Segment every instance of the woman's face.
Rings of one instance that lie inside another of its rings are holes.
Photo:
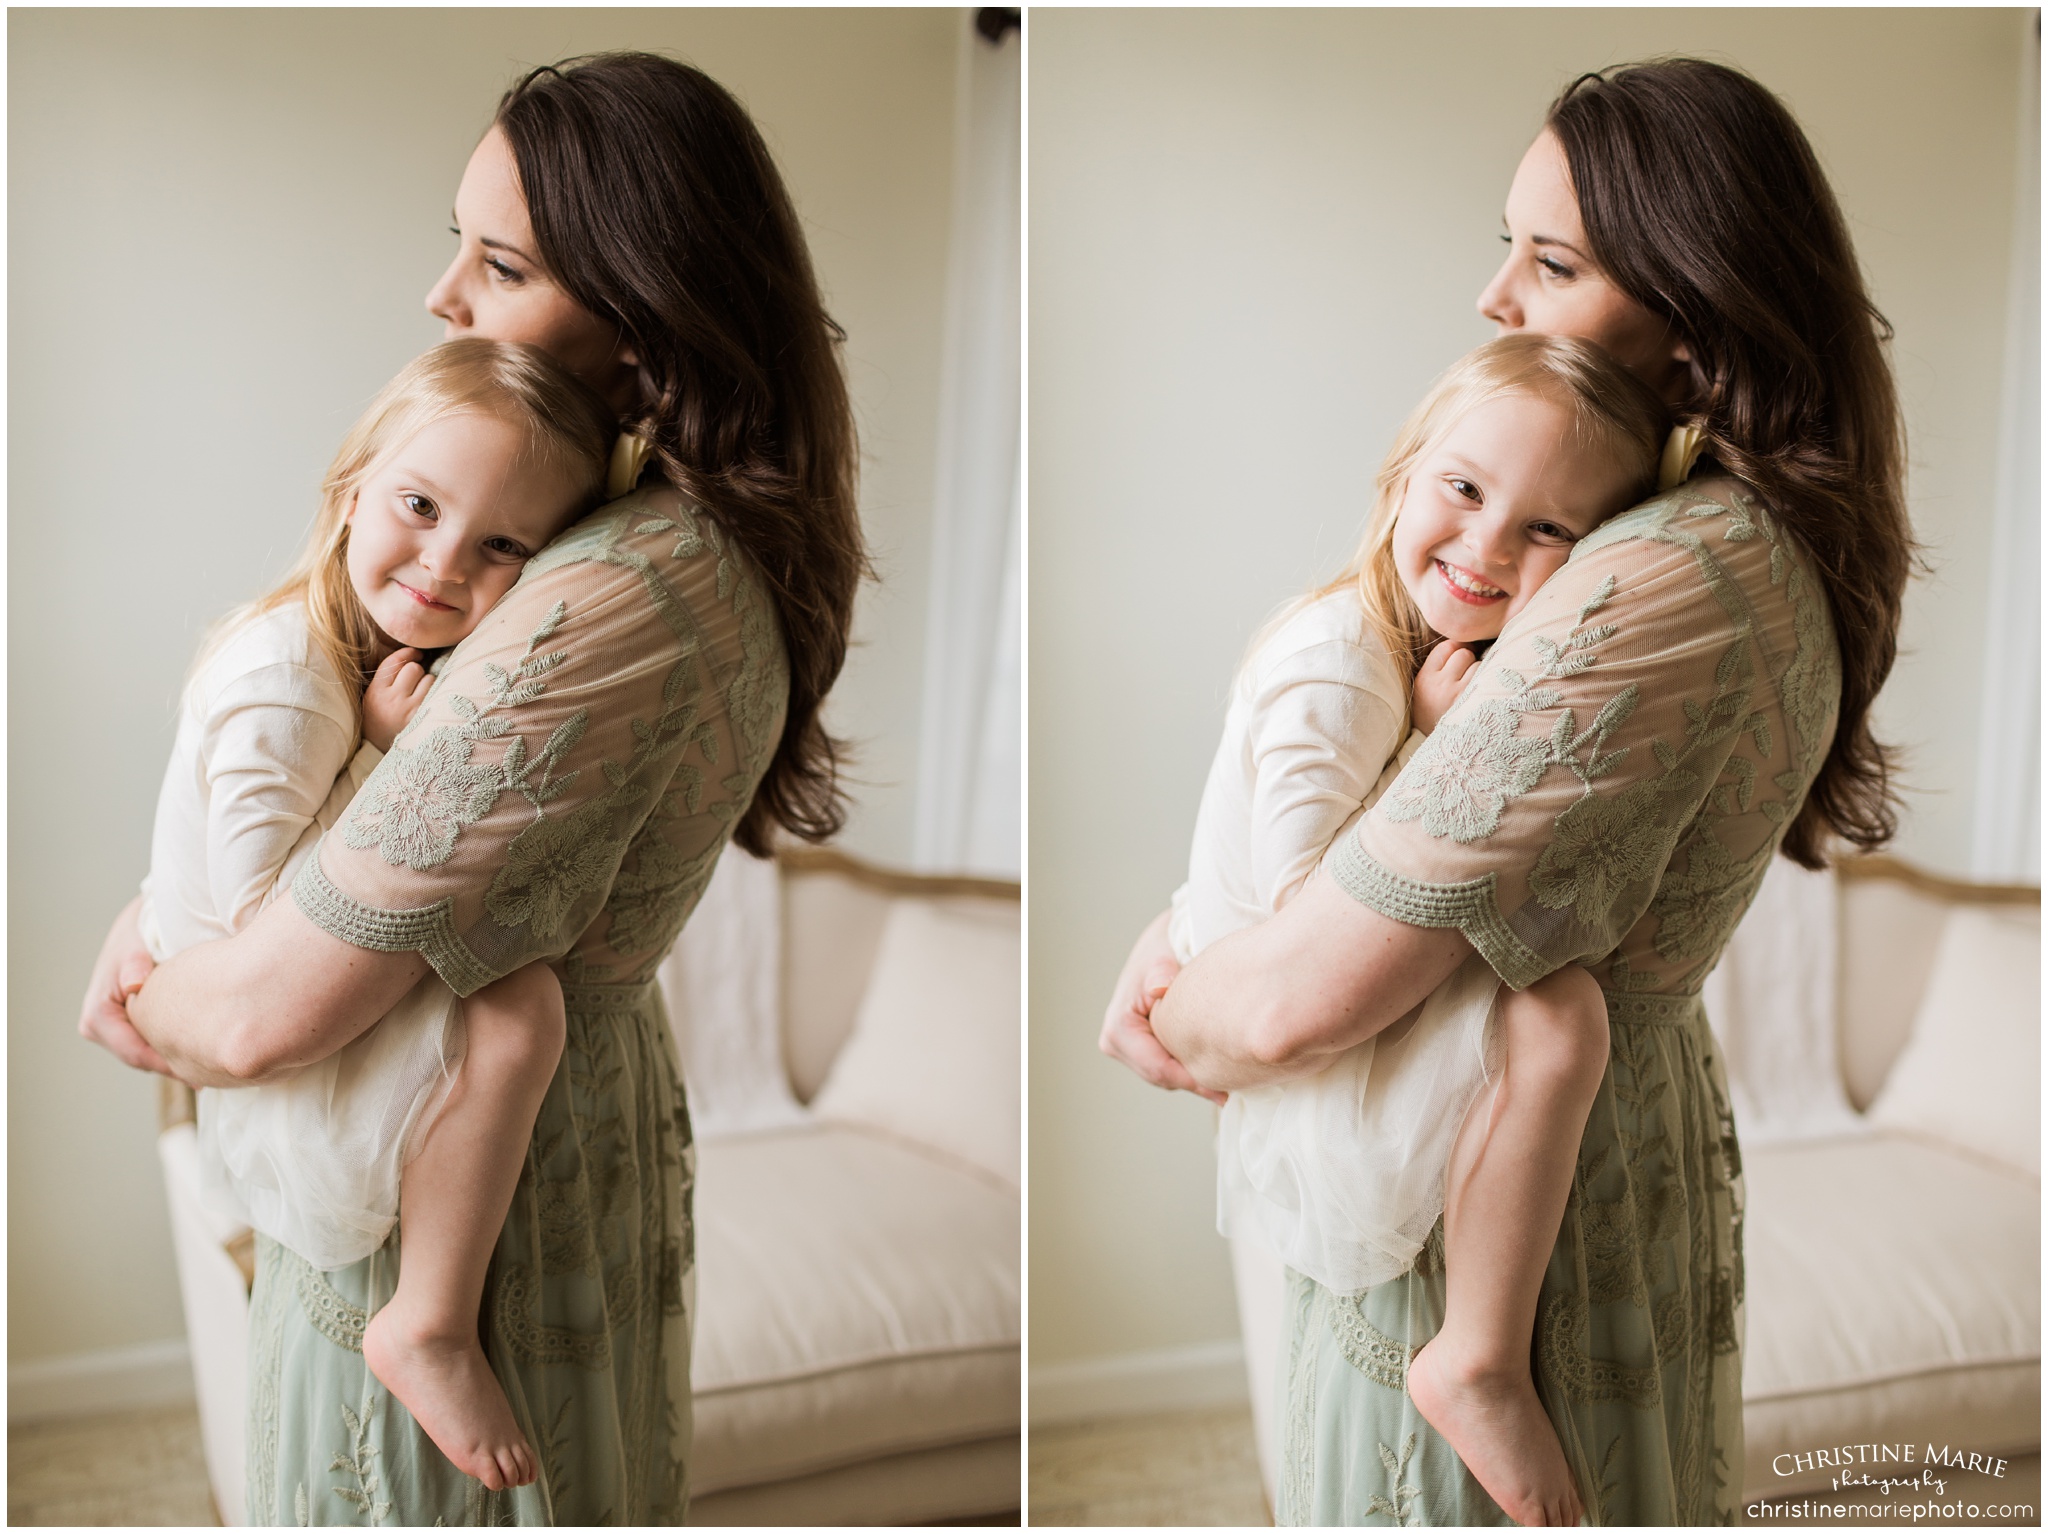
[[[1583,441],[1563,407],[1539,397],[1510,393],[1496,396],[1471,409],[1422,452],[1410,468],[1393,532],[1392,553],[1399,577],[1430,626],[1449,639],[1472,642],[1494,638],[1568,558],[1573,544],[1630,500],[1631,474],[1611,454]]]
[[[444,339],[472,336],[537,345],[623,413],[638,401],[637,359],[618,328],[600,319],[559,286],[540,261],[512,150],[503,133],[494,126],[474,150],[456,194],[454,218],[460,246],[454,259],[426,298],[427,309],[446,323]]]
[[[1504,212],[1508,255],[1478,299],[1478,309],[1503,334],[1523,332],[1579,338],[1596,343],[1670,402],[1677,403],[1687,393],[1689,350],[1661,319],[1620,291],[1592,260],[1563,150],[1553,133],[1545,129],[1525,154],[1509,191]]]

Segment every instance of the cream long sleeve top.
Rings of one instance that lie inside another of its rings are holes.
[[[223,641],[187,685],[181,703],[178,729],[159,798],[141,913],[142,938],[159,961],[191,945],[236,933],[285,889],[324,831],[334,824],[383,754],[359,737],[359,700],[312,643],[302,605],[288,604],[245,622]]]
[[[1302,888],[1336,838],[1394,778],[1426,737],[1412,731],[1404,742],[1409,692],[1395,664],[1367,624],[1354,592],[1346,589],[1306,602],[1260,643],[1234,683],[1223,732],[1198,811],[1186,883],[1175,894],[1169,932],[1176,955],[1184,963],[1218,937],[1268,918]]]

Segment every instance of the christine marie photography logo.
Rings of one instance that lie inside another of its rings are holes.
[[[1852,1444],[1777,1455],[1772,1462],[1773,1473],[1784,1478],[1825,1470],[1831,1471],[1831,1490],[1877,1491],[1889,1496],[1895,1489],[1944,1495],[1947,1484],[1942,1472],[1967,1472],[2003,1479],[2007,1472],[2008,1460],[1988,1454],[1945,1446],[1905,1444]]]
[[[2009,1461],[1996,1455],[1927,1443],[1847,1444],[1779,1455],[1772,1462],[1773,1473],[1782,1478],[1809,1477],[1822,1472],[1829,1474],[1831,1492],[1858,1500],[1829,1500],[1829,1493],[1816,1490],[1753,1502],[1745,1509],[1751,1521],[1795,1521],[1811,1518],[1855,1519],[1869,1524],[2033,1520],[2037,1511],[2032,1505],[1967,1503],[1960,1485],[1954,1500],[1945,1500],[1951,1479],[1962,1474],[2004,1481]]]

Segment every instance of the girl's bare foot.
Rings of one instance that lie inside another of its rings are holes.
[[[1584,1510],[1552,1423],[1544,1411],[1526,1368],[1516,1377],[1491,1373],[1447,1351],[1441,1334],[1416,1353],[1407,1370],[1408,1393],[1422,1416],[1446,1439],[1481,1486],[1510,1517],[1523,1526],[1576,1526]]]
[[[535,1456],[514,1418],[508,1400],[482,1352],[473,1326],[463,1335],[443,1335],[413,1322],[393,1301],[370,1318],[364,1334],[364,1354],[372,1373],[409,1409],[423,1430],[455,1467],[495,1491],[528,1483],[535,1479]]]

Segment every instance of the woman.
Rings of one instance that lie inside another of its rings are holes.
[[[1560,97],[1518,171],[1506,205],[1509,255],[1479,304],[1499,328],[1584,337],[1605,346],[1700,428],[1709,462],[1687,485],[1603,526],[1503,634],[1473,686],[1390,794],[1331,852],[1327,872],[1274,919],[1208,948],[1149,1010],[1145,999],[1171,969],[1155,923],[1132,953],[1104,1026],[1103,1047],[1156,1084],[1212,1093],[1308,1073],[1410,1010],[1475,948],[1517,988],[1574,961],[1590,967],[1608,995],[1612,1058],[1583,1140],[1566,1216],[1545,1277],[1533,1344],[1540,1390],[1594,1524],[1732,1522],[1740,1494],[1741,1183],[1725,1081],[1697,993],[1777,850],[1817,867],[1834,842],[1880,846],[1895,828],[1886,754],[1869,733],[1868,708],[1890,667],[1911,547],[1901,487],[1902,441],[1882,319],[1868,301],[1838,208],[1803,134],[1775,98],[1740,73],[1696,60],[1667,60],[1580,79]],[[1437,1241],[1403,1277],[1350,1298],[1290,1279],[1278,1514],[1292,1523],[1499,1523],[1504,1517],[1406,1397],[1407,1363],[1440,1323],[1445,1289]]]
[[[796,215],[761,139],[735,100],[701,73],[652,55],[612,53],[535,71],[506,94],[456,193],[458,255],[426,300],[448,333],[539,344],[609,399],[644,449],[622,440],[614,488],[647,482],[559,538],[448,662],[439,686],[292,891],[233,939],[186,950],[121,1007],[138,959],[130,907],[104,948],[80,1028],[133,1063],[213,1086],[264,1080],[326,1056],[374,1023],[430,966],[463,995],[537,957],[556,961],[569,1013],[568,1041],[493,1261],[482,1321],[487,1353],[542,1464],[535,1484],[496,1494],[456,1473],[364,1368],[361,1331],[393,1286],[395,1243],[354,1267],[323,1274],[275,1243],[261,1243],[252,1306],[249,1514],[252,1522],[680,1523],[688,1492],[691,1137],[653,976],[730,838],[761,854],[777,829],[820,840],[844,815],[818,705],[840,669],[863,553],[854,503],[855,440],[831,320],[823,310]]]

